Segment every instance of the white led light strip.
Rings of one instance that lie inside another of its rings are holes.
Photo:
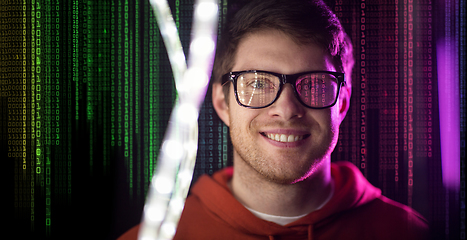
[[[183,51],[176,26],[171,15],[170,8],[166,0],[150,0],[165,44],[171,65],[178,95],[161,148],[156,170],[153,176],[149,189],[139,233],[139,239],[149,240],[154,239],[172,239],[175,233],[192,178],[196,158],[198,135],[198,127],[197,122],[200,106],[204,98],[208,84],[215,52],[217,32],[218,4],[216,0],[196,0],[192,32],[192,38],[187,69]]]

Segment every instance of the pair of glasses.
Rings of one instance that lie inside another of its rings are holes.
[[[331,107],[335,105],[340,91],[341,86],[345,86],[344,73],[333,72],[329,71],[312,71],[288,75],[265,71],[252,70],[241,71],[226,73],[222,78],[222,83],[223,87],[227,82],[233,82],[234,90],[236,99],[239,105],[244,107],[256,109],[267,107],[271,105],[278,99],[283,88],[286,83],[290,83],[293,87],[295,95],[300,102],[308,108],[317,109],[321,109]]]

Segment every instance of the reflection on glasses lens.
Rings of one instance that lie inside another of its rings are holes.
[[[243,104],[247,106],[256,107],[260,107],[265,106],[272,102],[275,98],[279,89],[280,82],[279,78],[273,75],[265,73],[245,73],[237,78],[237,92],[239,101]]]
[[[230,80],[235,83],[236,96],[239,104],[246,107],[257,108],[262,108],[270,105],[279,97],[282,87],[288,82],[294,86],[296,96],[302,104],[312,108],[328,108],[336,103],[341,83],[345,83],[343,73],[330,72],[324,71],[310,72],[299,74],[286,75],[264,71],[251,70],[251,71],[232,72],[228,74],[224,75],[224,83]]]
[[[331,104],[335,101],[337,93],[338,87],[337,79],[333,75],[329,74],[318,73],[316,74],[312,74],[301,76],[297,79],[295,86],[298,94],[303,103],[304,103],[308,106],[315,107],[325,107]]]

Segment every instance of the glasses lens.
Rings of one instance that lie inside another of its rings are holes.
[[[296,82],[296,89],[302,101],[307,105],[311,107],[326,107],[332,105],[336,99],[338,88],[338,82],[337,78],[333,75],[328,73],[313,73],[305,75],[299,77]]]
[[[262,107],[267,105],[271,103],[275,98],[279,88],[280,84],[280,79],[273,75],[266,73],[250,72],[252,73],[244,73],[237,77],[237,94],[239,102],[246,106],[253,107]]]

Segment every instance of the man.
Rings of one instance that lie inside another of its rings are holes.
[[[222,37],[214,65],[212,92],[213,105],[221,120],[229,127],[233,148],[233,167],[216,172],[212,177],[202,176],[194,186],[188,198],[174,239],[426,239],[428,228],[426,222],[418,213],[381,195],[381,191],[368,183],[357,168],[349,163],[331,163],[330,156],[338,140],[339,126],[348,111],[351,92],[351,74],[353,63],[351,43],[335,15],[321,1],[287,0],[261,1],[250,2],[235,15]]]

